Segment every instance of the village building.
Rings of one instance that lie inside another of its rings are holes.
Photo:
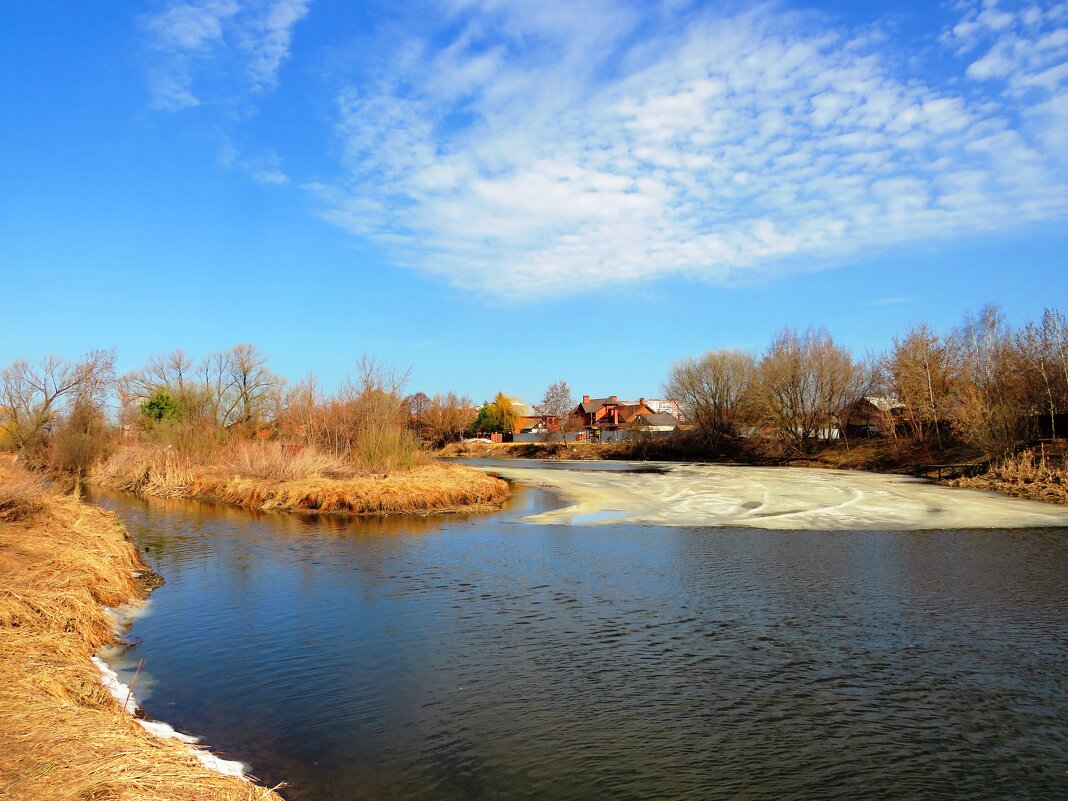
[[[905,421],[906,407],[900,400],[891,397],[875,396],[865,396],[843,408],[838,415],[843,430],[847,437],[868,437],[889,435]]]
[[[680,420],[673,415],[667,412],[657,412],[649,415],[640,415],[629,425],[636,430],[648,433],[667,433],[677,431],[680,425]]]
[[[680,401],[669,399],[650,399],[646,401],[650,409],[657,413],[668,413],[678,420],[684,422],[685,420]]]
[[[636,401],[622,401],[615,395],[602,398],[594,398],[584,395],[574,414],[581,420],[588,441],[622,441],[643,434],[670,434],[676,431],[680,422],[677,417],[666,412],[657,412],[643,397]]]

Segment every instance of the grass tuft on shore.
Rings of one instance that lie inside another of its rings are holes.
[[[202,766],[185,744],[155,738],[121,710],[88,657],[115,638],[105,608],[139,600],[146,593],[148,571],[119,521],[112,514],[56,492],[6,459],[0,456],[0,562],[0,707],[0,797],[1,801],[106,799],[121,801],[279,801],[277,794],[251,783],[213,773]]]
[[[47,484],[44,478],[35,474],[20,471],[0,484],[0,523],[12,523],[29,518],[43,509],[48,495]]]

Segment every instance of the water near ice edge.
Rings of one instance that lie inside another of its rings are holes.
[[[140,708],[130,686],[120,680],[117,672],[110,667],[103,657],[115,653],[115,649],[103,648],[98,655],[92,656],[91,660],[101,674],[101,683],[114,697],[123,711],[134,716]],[[192,752],[205,768],[222,774],[244,779],[249,767],[238,761],[226,760],[202,748],[193,748]],[[116,630],[124,630],[136,620],[144,618],[148,613],[148,602],[143,604],[129,605],[117,608],[104,607]],[[199,738],[179,732],[168,724],[160,721],[137,718],[137,722],[150,733],[162,739],[174,739],[187,744],[199,743]]]

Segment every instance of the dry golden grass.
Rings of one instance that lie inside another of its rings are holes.
[[[123,449],[94,471],[89,480],[104,486],[159,497],[214,499],[252,509],[351,514],[421,513],[475,510],[498,507],[509,495],[508,483],[468,467],[432,463],[383,475],[360,474],[343,463],[308,449],[290,453],[276,443],[248,443],[208,464],[194,464],[172,450],[135,447]]]
[[[975,477],[955,479],[946,483],[957,486],[996,491],[1013,496],[1059,504],[1068,504],[1068,459],[1062,447],[1051,451],[1028,449],[995,463],[986,473]]]
[[[31,516],[41,510],[46,498],[47,488],[45,480],[41,476],[25,472],[12,472],[10,479],[0,484],[0,522],[16,522]]]
[[[53,801],[221,801],[279,800],[271,790],[206,770],[184,744],[155,738],[119,709],[89,658],[94,651],[115,639],[103,606],[115,606],[142,598],[145,585],[134,575],[147,571],[115,515],[48,490],[5,459],[0,459],[0,498],[18,497],[19,514],[0,523],[0,800],[45,799]]]
[[[281,443],[270,441],[242,442],[232,448],[224,464],[236,475],[281,481],[290,481],[311,478],[352,478],[358,473],[355,469],[338,459],[310,448],[289,448]]]

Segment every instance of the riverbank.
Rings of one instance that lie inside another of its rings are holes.
[[[308,454],[287,454],[279,448],[263,446],[243,453],[241,458],[218,459],[202,463],[183,457],[170,449],[135,447],[123,448],[92,471],[90,481],[101,486],[157,497],[210,499],[257,510],[361,515],[403,513],[437,513],[487,511],[499,509],[511,494],[506,482],[465,466],[430,463],[388,473],[363,474],[334,461]]]
[[[208,770],[194,755],[189,745],[152,736],[131,716],[123,713],[89,657],[116,639],[108,609],[142,600],[159,581],[144,564],[115,515],[53,491],[5,457],[0,457],[0,627],[3,639],[0,660],[0,798],[5,801],[114,799],[118,801],[280,801],[279,796],[264,787]]]
[[[779,452],[773,444],[746,440],[729,440],[716,452],[711,452],[694,438],[682,436],[642,442],[606,443],[454,443],[437,454],[446,458],[659,461],[681,463],[703,462],[764,467],[799,467],[870,472],[897,475],[916,475],[924,466],[936,464],[981,464],[990,466],[984,472],[965,478],[948,475],[936,484],[984,490],[1045,503],[1068,504],[1068,449],[1065,442],[1045,447],[1040,454],[1029,449],[1009,458],[991,463],[976,449],[958,445],[939,450],[928,443],[883,439],[868,439],[827,443],[810,454],[801,455]]]

